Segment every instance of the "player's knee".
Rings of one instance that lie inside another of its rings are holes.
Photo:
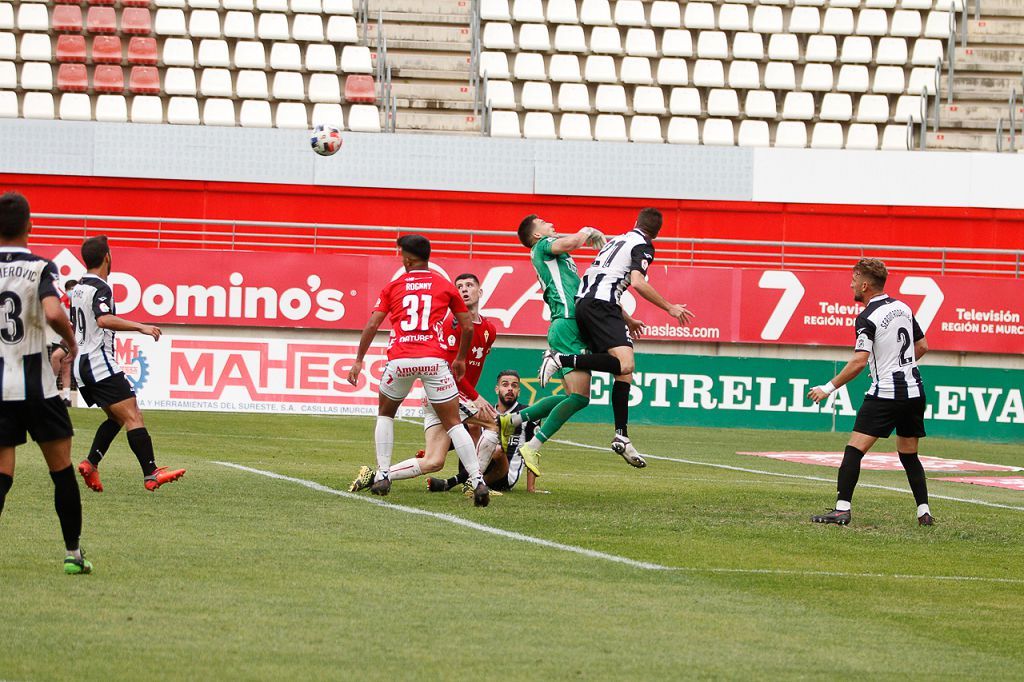
[[[586,395],[578,393],[575,393],[569,396],[569,400],[571,400],[578,410],[580,410],[586,407],[591,403],[589,395]]]
[[[422,473],[427,474],[438,472],[443,468],[444,462],[444,457],[426,456],[419,462]]]

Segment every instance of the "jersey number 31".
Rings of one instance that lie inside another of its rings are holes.
[[[404,307],[408,317],[399,324],[403,331],[411,331],[415,330],[426,331],[429,326],[429,321],[431,313],[431,309],[432,295],[422,295],[408,294],[402,300],[402,306]]]

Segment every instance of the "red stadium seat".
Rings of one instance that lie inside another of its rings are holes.
[[[119,36],[95,36],[92,42],[92,61],[96,64],[120,64],[122,61],[122,50]]]
[[[347,76],[345,83],[345,88],[344,92],[346,101],[354,103],[368,103],[372,104],[376,102],[375,84],[372,76],[368,75],[355,74]]]
[[[152,29],[152,24],[150,12],[148,8],[129,7],[122,10],[121,21],[121,29],[123,33],[146,35],[150,34]]]
[[[111,7],[94,7],[89,8],[87,16],[87,30],[91,33],[117,33],[117,28],[116,15],[115,10]]]
[[[85,38],[80,35],[62,35],[58,37],[56,48],[56,57],[58,62],[86,62],[86,45]]]
[[[122,7],[139,7],[148,8],[150,5],[150,0],[122,0]]]
[[[156,65],[158,60],[156,39],[152,37],[132,37],[129,43],[127,56],[129,63],[143,65]]]
[[[93,88],[96,92],[113,93],[121,93],[124,89],[124,78],[121,66],[109,65],[100,65],[95,67],[93,75]]]
[[[108,5],[113,6],[117,0],[88,0],[88,4],[93,5]]]
[[[83,24],[81,8],[76,5],[55,5],[53,9],[51,23],[52,28],[59,32],[81,32]]]
[[[56,0],[56,4],[66,4],[77,5],[79,4],[79,0]]]
[[[87,69],[84,64],[74,63],[65,63],[60,66],[58,73],[57,81],[58,89],[67,92],[84,92],[88,90],[88,80]]]
[[[136,94],[160,94],[160,86],[159,73],[156,67],[148,66],[134,66],[131,72],[129,89]]]

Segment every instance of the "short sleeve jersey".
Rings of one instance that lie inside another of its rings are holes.
[[[869,353],[868,367],[873,381],[867,395],[885,399],[905,399],[923,396],[923,383],[916,361],[914,344],[925,336],[906,303],[881,294],[872,299],[856,319],[855,331],[856,335],[855,351]]]
[[[389,359],[410,358],[446,358],[446,353],[440,343],[436,330],[448,311],[456,313],[469,311],[455,287],[444,278],[429,270],[414,270],[403,274],[383,288],[374,310],[386,313],[392,326],[387,353]]]
[[[575,295],[579,287],[580,280],[576,265],[569,253],[553,254],[552,244],[556,241],[556,237],[545,237],[536,242],[531,250],[531,260],[543,290],[543,298],[550,310],[552,319],[575,317]]]
[[[472,341],[467,359],[466,373],[459,382],[460,390],[470,398],[475,400],[478,396],[475,387],[479,381],[486,357],[494,344],[497,333],[494,325],[489,319],[482,317],[474,324]],[[458,351],[461,333],[457,319],[452,315],[448,315],[437,330],[442,346],[446,351],[446,360],[450,363],[454,362]]]
[[[49,360],[47,348],[47,324],[42,302],[45,298],[59,296],[57,288],[58,273],[54,263],[19,247],[0,248],[0,395],[4,401],[40,400],[57,396],[56,382]]]
[[[108,283],[98,276],[87,274],[82,277],[78,286],[71,292],[72,312],[72,321],[79,347],[79,354],[74,365],[74,373],[76,381],[83,385],[90,386],[120,372],[120,367],[116,361],[115,331],[98,326],[98,320],[107,315],[116,315],[116,309],[111,288]]]
[[[577,297],[596,299],[619,304],[622,295],[630,285],[631,272],[637,271],[646,278],[650,265],[654,262],[655,250],[653,245],[641,231],[636,229],[613,238],[604,246],[585,273]]]

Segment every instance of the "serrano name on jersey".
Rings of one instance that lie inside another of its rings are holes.
[[[469,312],[457,289],[444,278],[429,270],[414,270],[403,274],[384,287],[374,309],[387,315],[392,325],[387,352],[389,360],[404,358],[446,358],[446,352],[442,347],[436,331],[447,312]]]

